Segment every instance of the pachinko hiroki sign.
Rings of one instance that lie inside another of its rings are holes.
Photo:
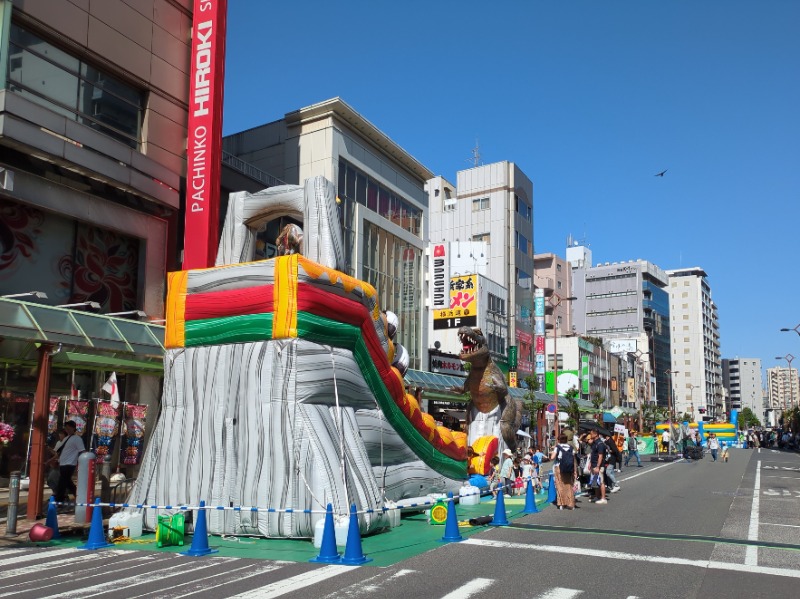
[[[451,277],[449,284],[449,307],[442,309],[433,309],[433,329],[441,329],[458,328],[462,326],[477,326],[477,284],[478,274]]]
[[[183,269],[202,268],[214,266],[218,242],[219,200],[220,189],[222,117],[227,0],[194,0],[193,23],[191,45],[187,154],[185,223]]]

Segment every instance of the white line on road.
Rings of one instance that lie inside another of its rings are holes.
[[[342,565],[330,565],[301,574],[249,591],[231,597],[231,599],[272,599],[294,591],[303,588],[313,585],[348,571],[353,571],[354,567]]]
[[[70,554],[75,555],[76,551],[75,548],[65,548],[65,549],[41,551],[37,551],[29,554],[0,560],[0,566],[15,565],[23,562],[48,559],[56,556]],[[4,552],[3,555],[7,555],[11,552]]]
[[[775,523],[761,522],[761,525],[779,526],[788,527],[800,528],[800,525],[796,525],[784,524]]]
[[[490,585],[495,581],[493,579],[481,578],[476,578],[468,582],[458,589],[455,590],[442,597],[442,599],[466,599],[479,592]]]
[[[549,590],[544,593],[537,596],[536,599],[573,599],[584,592],[579,590],[558,587]]]
[[[620,477],[619,480],[620,482],[624,482],[646,474],[648,474],[662,468],[670,466],[683,460],[682,458],[673,462],[663,464],[647,470],[624,478]]]
[[[775,478],[782,479],[799,480],[800,482],[800,477],[788,476],[783,476],[765,475],[765,478]]]
[[[760,492],[760,480],[761,460],[757,461],[754,486],[752,507],[747,539],[753,541],[758,540],[759,524]],[[752,566],[757,566],[758,562],[758,547],[750,545],[746,548],[745,565]]]
[[[733,562],[721,562],[706,560],[693,560],[682,558],[648,555],[593,549],[581,548],[577,554],[574,547],[561,546],[539,545],[496,541],[472,537],[460,542],[459,546],[474,545],[480,547],[491,547],[504,550],[513,549],[525,549],[537,552],[547,552],[577,556],[583,558],[592,557],[630,561],[677,565],[715,570],[719,570],[776,576],[800,579],[800,570],[760,566],[745,565]]]

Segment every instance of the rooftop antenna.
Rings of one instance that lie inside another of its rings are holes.
[[[479,148],[479,141],[476,137],[476,142],[475,147],[471,150],[472,154],[472,158],[468,160],[473,163],[473,167],[481,166],[481,158]]]

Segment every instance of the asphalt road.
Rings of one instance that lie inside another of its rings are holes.
[[[709,457],[694,463],[646,464],[645,468],[631,468],[618,475],[623,490],[611,496],[608,505],[590,505],[584,498],[576,511],[559,511],[550,507],[500,528],[491,528],[463,542],[446,544],[432,551],[385,568],[335,566],[217,557],[190,558],[172,554],[116,550],[84,552],[61,548],[46,549],[0,546],[0,597],[30,598],[61,597],[150,597],[329,598],[431,598],[454,599],[501,597],[553,599],[584,598],[660,598],[797,596],[800,581],[800,455],[763,449],[733,451],[730,463],[712,463]]]

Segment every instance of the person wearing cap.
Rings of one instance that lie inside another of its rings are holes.
[[[59,457],[59,478],[55,498],[57,502],[63,502],[67,500],[67,492],[75,497],[77,490],[72,480],[73,475],[77,465],[79,454],[85,450],[83,439],[76,434],[76,425],[74,421],[70,420],[63,425],[67,435],[61,447]]]
[[[514,473],[513,454],[510,449],[506,448],[502,453],[503,461],[500,471],[500,475],[503,486],[503,490],[506,495],[511,496],[513,493]]]

